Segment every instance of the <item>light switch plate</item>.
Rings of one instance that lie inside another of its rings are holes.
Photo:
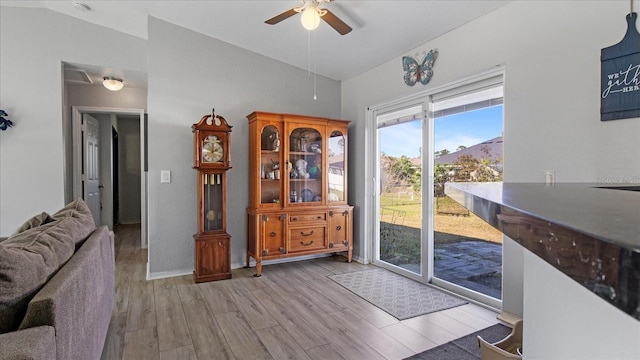
[[[161,183],[170,183],[171,181],[171,174],[170,170],[161,170]]]

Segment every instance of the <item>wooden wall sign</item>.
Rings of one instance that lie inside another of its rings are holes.
[[[640,117],[640,34],[637,30],[636,25],[637,13],[631,11],[626,17],[628,27],[627,32],[621,42],[601,50],[601,121]]]

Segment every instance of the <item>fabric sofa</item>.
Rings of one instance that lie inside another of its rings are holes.
[[[0,242],[0,360],[35,359],[99,359],[105,342],[115,298],[114,234],[105,226],[95,227],[90,211],[82,200],[78,199],[51,216],[45,213],[35,216],[8,238]]]

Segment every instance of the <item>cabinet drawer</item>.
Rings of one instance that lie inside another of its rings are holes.
[[[322,212],[318,213],[313,213],[297,214],[293,214],[289,216],[289,222],[292,223],[310,222],[313,221],[326,221],[326,213]]]
[[[325,234],[326,228],[322,225],[317,227],[299,228],[294,228],[289,230],[289,252],[296,252],[314,250],[326,248],[326,238]]]

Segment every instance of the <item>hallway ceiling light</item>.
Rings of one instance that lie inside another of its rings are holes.
[[[103,80],[103,84],[106,89],[113,91],[117,91],[122,89],[124,85],[123,84],[123,80],[121,79],[116,78],[112,77],[104,77]]]

